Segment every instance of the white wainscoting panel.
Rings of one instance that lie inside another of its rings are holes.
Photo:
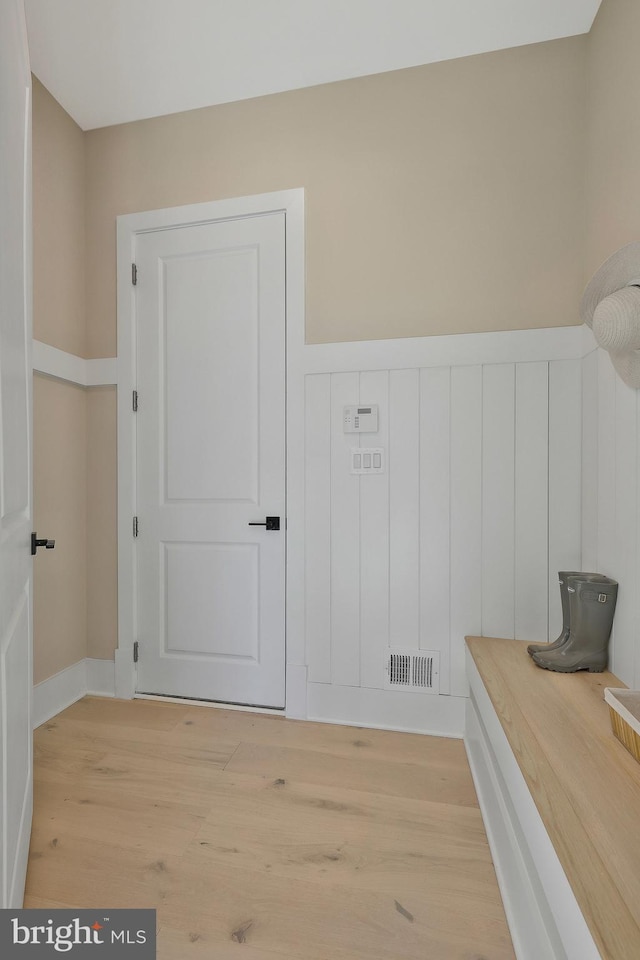
[[[384,677],[380,667],[389,644],[390,578],[390,535],[389,468],[387,464],[387,473],[359,477],[360,501],[360,675],[362,688],[382,688]],[[379,430],[375,437],[375,445],[388,451],[390,434],[389,413],[389,371],[374,371],[360,373],[360,402],[364,404],[378,404],[380,413]],[[368,442],[366,434],[362,439],[363,446]]]
[[[606,352],[596,348],[582,360],[582,568],[611,576],[620,583],[611,642],[610,668],[628,686],[637,688],[640,683],[640,594],[637,587],[640,570],[640,426],[639,391],[629,388],[616,373]]]
[[[483,367],[482,432],[482,505],[481,516],[483,529],[482,546],[482,614],[481,633],[486,636],[514,638],[515,625],[515,364],[493,364]]]
[[[581,536],[582,550],[582,562],[574,569],[582,569],[586,571],[597,571],[598,563],[598,350],[592,350],[582,361],[582,408],[581,412],[582,432]]]
[[[619,580],[624,550],[621,544],[616,543],[616,490],[619,477],[617,469],[617,432],[616,428],[617,384],[619,379],[606,352],[598,349],[597,361],[598,373],[598,399],[597,422],[598,460],[597,567],[598,572]],[[613,671],[617,669],[621,644],[616,642],[618,620],[616,616],[612,632],[610,664]],[[620,592],[624,591],[624,582]]]
[[[615,445],[615,492],[614,496],[615,518],[614,534],[615,560],[611,558],[608,565],[617,567],[615,577],[620,583],[615,616],[611,664],[613,672],[622,678],[633,678],[635,673],[635,649],[638,642],[638,553],[637,529],[638,491],[637,461],[638,457],[637,402],[637,390],[630,388],[616,375],[616,410],[614,435]]]
[[[451,373],[451,442],[450,460],[451,482],[450,508],[451,548],[449,594],[450,602],[450,694],[457,696],[468,696],[468,688],[465,670],[464,635],[480,635],[482,631],[482,482],[483,371],[481,366],[453,367]]]
[[[422,368],[420,390],[420,640],[420,649],[440,652],[440,692],[447,695],[450,691],[450,412],[451,368]]]
[[[557,570],[581,565],[581,416],[583,407],[581,337],[575,337],[575,356],[554,359],[555,333],[546,359],[538,352],[530,362],[497,348],[498,363],[462,363],[409,365],[407,353],[397,355],[403,366],[381,369],[371,344],[362,344],[361,364],[348,371],[336,361],[337,372],[323,372],[314,348],[309,347],[305,394],[305,556],[306,647],[308,659],[308,717],[366,724],[395,726],[440,732],[457,717],[461,725],[447,732],[462,734],[461,713],[445,713],[446,722],[433,720],[446,699],[467,697],[464,635],[482,634],[543,641],[557,636],[560,613]],[[440,652],[440,696],[384,691],[386,653],[394,646]],[[344,434],[343,405],[359,403],[379,405],[379,431],[375,434]],[[352,475],[350,451],[357,445],[383,448],[385,471],[372,476]],[[322,346],[321,359],[329,365],[332,352]],[[348,355],[357,359],[357,345],[350,345]],[[332,346],[337,359],[341,345]]]
[[[390,625],[389,639],[391,646],[417,648],[419,644],[420,594],[419,588],[420,574],[420,490],[419,477],[420,445],[419,438],[420,392],[419,370],[390,371],[388,468],[389,474],[390,529],[389,565]]]
[[[331,593],[330,597],[331,617],[331,683],[349,686],[359,686],[360,672],[360,477],[351,473],[351,447],[359,445],[357,434],[343,434],[343,409],[345,405],[359,402],[359,373],[338,373],[331,377],[331,525]],[[314,438],[306,437],[307,444],[313,443]]]
[[[331,378],[324,376],[310,376],[306,378],[305,429],[306,464],[305,479],[305,543],[314,543],[314,550],[305,550],[305,632],[309,680],[327,683],[331,681],[331,415]]]
[[[432,696],[388,690],[347,687],[334,684],[321,684],[309,683],[307,703],[308,719],[321,721],[450,737],[463,737],[465,698],[450,696]]]
[[[549,475],[554,480],[548,486],[549,508],[549,636],[552,641],[559,636],[562,626],[562,615],[559,595],[558,570],[581,570],[581,533],[583,494],[578,468],[581,464],[582,428],[581,366],[574,361],[560,360],[549,363],[549,410],[554,412],[549,418]]]
[[[549,539],[549,453],[552,424],[549,417],[549,364],[543,363],[518,364],[516,371],[515,428],[515,528],[514,551],[515,585],[514,637],[543,641],[547,639],[549,628],[549,607],[547,595],[551,557]],[[554,463],[553,486],[555,490],[567,470],[572,471],[579,491],[579,447],[571,451],[574,459]],[[579,407],[579,365],[574,362],[572,368],[578,372],[572,384],[576,392],[575,405]],[[553,428],[564,436],[564,423],[554,423],[562,414],[554,410]],[[579,538],[579,526],[574,529],[576,551]],[[558,606],[557,596],[553,597],[553,605]]]
[[[597,556],[598,572],[607,574],[616,563],[615,523],[616,509],[615,495],[616,491],[616,406],[618,377],[606,352],[599,349],[597,358],[598,376],[598,397],[597,418],[594,426],[597,430],[598,454],[598,518],[597,533],[598,551]]]

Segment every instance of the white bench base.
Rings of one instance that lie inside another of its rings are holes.
[[[467,674],[470,685],[470,697],[467,705],[464,741],[477,793],[516,954],[518,960],[602,960],[544,826],[471,654],[467,651]]]

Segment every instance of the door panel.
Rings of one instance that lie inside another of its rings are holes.
[[[256,544],[201,544],[165,544],[165,569],[166,625],[165,650],[169,653],[198,653],[209,657],[224,656],[258,660],[259,633],[258,582],[259,549]],[[185,607],[190,611],[189,620],[184,619]],[[242,590],[236,588],[240,582]]]
[[[8,632],[6,648],[4,655],[4,672],[7,679],[5,716],[7,733],[6,758],[7,780],[7,798],[6,823],[15,827],[7,832],[6,856],[9,868],[17,863],[20,843],[28,842],[30,823],[22,824],[24,813],[30,811],[30,799],[25,795],[31,784],[31,753],[29,746],[32,736],[32,728],[29,707],[32,683],[31,658],[25,655],[30,645],[30,597],[25,591],[18,601],[15,619]],[[13,888],[16,894],[24,881],[16,876]]]
[[[243,500],[255,503],[258,498],[258,369],[259,319],[257,297],[258,249],[254,247],[247,250],[223,250],[200,255],[164,259],[163,284],[166,300],[164,314],[166,371],[165,414],[167,429],[166,467],[168,500]],[[225,416],[211,417],[211,411],[225,410]],[[226,321],[231,315],[234,329],[229,330]]]
[[[32,562],[30,550],[31,516],[31,315],[31,261],[30,76],[22,0],[8,0],[0,5],[0,218],[0,411],[0,810],[3,830],[0,852],[0,907],[18,907],[22,903],[31,824],[32,800],[32,635],[31,590]]]
[[[179,227],[140,235],[136,241],[137,284],[136,297],[138,411],[136,415],[137,466],[138,689],[143,692],[284,707],[285,437],[285,215],[280,213]],[[280,532],[248,524],[263,521],[268,514],[282,517]]]

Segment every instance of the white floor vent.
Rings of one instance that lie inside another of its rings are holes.
[[[426,693],[439,694],[439,664],[440,656],[439,652],[401,649],[396,649],[386,653],[385,689],[402,690],[417,693]]]

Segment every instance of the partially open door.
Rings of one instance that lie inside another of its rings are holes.
[[[31,441],[31,195],[30,130],[31,83],[23,5],[22,0],[4,0],[0,5],[0,212],[0,819],[2,826],[0,849],[0,906],[15,908],[22,905],[30,836],[32,808],[32,570],[31,543],[32,522]]]

